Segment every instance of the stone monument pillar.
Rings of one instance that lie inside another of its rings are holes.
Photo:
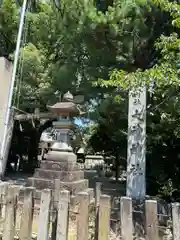
[[[146,194],[146,181],[145,177],[146,161],[146,86],[135,90],[131,90],[129,94],[129,104],[128,127],[128,145],[127,174],[126,191],[126,195],[134,199],[144,199]]]
[[[58,120],[53,123],[56,130],[56,134],[54,142],[51,147],[47,155],[45,160],[41,161],[40,168],[36,169],[35,173],[33,178],[28,178],[28,185],[33,186],[40,190],[46,188],[54,189],[54,180],[59,178],[61,187],[70,191],[72,195],[85,190],[88,189],[88,180],[84,180],[84,172],[79,169],[76,163],[77,157],[73,152],[71,145],[71,141],[73,134],[73,130],[75,126],[72,119],[80,113],[76,105],[73,101],[73,97],[71,93],[67,92],[63,97],[63,101],[59,102],[52,106],[46,106],[52,114]]]

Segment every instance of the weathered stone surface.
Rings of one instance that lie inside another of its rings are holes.
[[[70,191],[71,195],[77,194],[78,193],[88,188],[88,181],[87,179],[83,179],[81,180],[80,180],[72,182],[61,182],[62,185],[60,186],[63,188],[69,191]]]
[[[80,171],[60,171],[54,170],[40,169],[36,169],[34,176],[36,178],[53,179],[60,179],[62,181],[67,181],[67,182],[71,181],[75,181],[80,180],[84,178],[84,172],[79,170]]]
[[[77,162],[71,161],[56,161],[44,160],[46,161],[41,161],[41,163],[40,168],[43,169],[53,170],[62,171],[75,171],[79,170],[79,168],[76,163]]]
[[[88,188],[88,180],[84,179],[80,180],[72,182],[65,182],[61,181],[61,188],[68,190],[73,195],[77,194],[77,193],[82,191]],[[54,181],[52,180],[40,178],[31,177],[33,178],[29,178],[27,182],[27,186],[32,186],[40,190],[48,188],[54,190]]]
[[[61,161],[72,162],[76,163],[77,160],[77,156],[72,152],[63,151],[59,151],[56,149],[54,149],[52,145],[53,150],[52,148],[51,152],[50,150],[46,156],[46,158],[47,160],[61,162]]]
[[[38,178],[31,177],[33,178],[28,178],[27,182],[27,186],[32,186],[37,188],[38,189],[42,189],[40,190],[45,189],[53,189],[54,187],[54,182],[53,180]]]

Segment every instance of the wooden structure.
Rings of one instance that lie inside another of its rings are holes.
[[[70,195],[67,190],[57,191],[52,198],[51,190],[47,189],[43,190],[41,194],[41,199],[39,205],[34,205],[34,188],[25,188],[22,195],[19,187],[11,185],[1,182],[0,187],[1,206],[0,217],[0,228],[3,240],[13,240],[14,238],[23,240],[27,239],[29,240],[33,238],[40,240],[47,240],[51,235],[51,239],[66,240],[70,237],[70,239],[84,240],[88,240],[88,235],[97,233],[97,240],[109,240],[111,232],[110,225],[111,221],[115,221],[116,219],[111,219],[111,200],[110,196],[102,195],[100,189],[97,189],[96,194],[95,204],[89,200],[89,196],[87,192],[82,192],[78,194],[78,203],[76,207],[70,205]],[[131,198],[125,197],[120,197],[120,221],[117,220],[117,224],[121,231],[121,239],[126,240],[132,240],[134,231],[133,218],[134,210]],[[145,200],[145,213],[142,214],[145,216],[145,223],[144,227],[145,233],[145,239],[152,240],[160,240],[157,207],[157,201],[153,200]],[[180,240],[180,213],[180,204],[175,202],[172,206],[172,220],[173,240]],[[89,223],[89,219],[92,219],[93,225]],[[72,228],[72,221],[75,226],[76,227]]]
[[[43,112],[45,113],[39,113],[27,114],[29,113],[25,114],[16,114],[14,118],[16,120],[22,121],[23,120],[39,119],[49,119],[53,118],[53,117],[52,113],[48,112]]]

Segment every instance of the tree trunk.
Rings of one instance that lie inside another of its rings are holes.
[[[29,166],[31,166],[32,170],[33,170],[38,167],[38,154],[39,144],[42,132],[46,130],[47,128],[52,127],[52,122],[56,119],[50,119],[52,120],[48,120],[43,124],[38,127],[34,127],[36,128],[32,129],[33,131],[30,140],[30,146],[28,152],[28,158]]]
[[[119,178],[119,159],[118,155],[116,155],[115,162],[115,178],[117,182]]]

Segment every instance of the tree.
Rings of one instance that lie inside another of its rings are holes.
[[[148,88],[148,123],[147,127],[148,135],[148,156],[151,160],[148,173],[157,166],[167,163],[162,176],[162,184],[157,183],[157,177],[161,172],[152,173],[156,189],[171,177],[174,185],[178,183],[178,158],[173,155],[175,174],[170,171],[170,164],[172,153],[178,155],[179,120],[179,70],[178,66],[179,60],[179,5],[167,0],[135,1],[110,0],[102,1],[96,1],[96,6],[93,1],[62,0],[61,11],[55,9],[51,1],[36,1],[26,15],[26,20],[24,36],[26,40],[22,46],[21,53],[22,60],[20,63],[14,100],[18,107],[26,111],[32,112],[36,106],[44,110],[47,104],[56,101],[56,97],[53,93],[58,90],[62,93],[69,90],[74,94],[80,93],[85,95],[85,102],[87,109],[93,109],[87,117],[96,121],[97,127],[94,133],[99,138],[104,140],[102,130],[113,136],[108,140],[110,145],[96,146],[103,150],[110,146],[106,152],[118,152],[120,138],[125,143],[126,136],[121,135],[121,130],[126,132],[124,122],[128,123],[124,113],[128,110],[122,105],[124,120],[118,118],[122,111],[114,97],[119,95],[127,107],[127,99],[124,95],[130,88],[139,86],[142,82],[146,82]],[[12,56],[14,52],[19,18],[19,8],[13,0],[4,0],[0,10],[0,56]],[[106,106],[103,111],[99,108],[100,104]],[[116,126],[113,119],[115,115],[117,117]],[[159,156],[158,150],[163,153]],[[22,87],[20,92],[18,86]],[[153,87],[149,87],[153,82]],[[110,95],[114,95],[111,100]],[[172,151],[176,146],[176,151]],[[122,150],[126,152],[126,147]],[[120,155],[125,155],[121,151]],[[96,143],[102,144],[103,141]],[[108,103],[104,100],[107,98]]]
[[[126,139],[127,133],[127,99],[121,98],[118,102],[118,100],[112,97],[108,97],[107,99],[103,101],[99,107],[98,112],[99,116],[97,120],[96,126],[89,140],[88,144],[92,147],[95,152],[99,152],[103,153],[103,155],[107,156],[111,156],[115,157],[115,161],[114,166],[116,181],[119,177],[119,165],[126,165],[126,160],[127,143]]]
[[[18,17],[19,13],[15,1],[11,0],[7,1],[4,1],[2,5],[0,7],[0,56],[10,57],[8,56],[11,54],[12,54],[15,48],[16,44],[16,40],[18,23]]]
[[[180,197],[179,180],[180,176],[179,171],[179,138],[179,109],[178,107],[180,103],[179,98],[179,69],[178,65],[179,61],[179,26],[179,11],[180,7],[178,4],[167,1],[151,1],[151,4],[160,11],[165,12],[172,26],[168,28],[169,32],[162,31],[158,38],[153,43],[153,47],[158,54],[151,66],[136,68],[132,71],[128,69],[115,69],[111,72],[108,80],[100,80],[97,84],[108,87],[114,87],[117,94],[121,88],[128,90],[146,83],[148,94],[147,121],[147,181],[148,193],[155,195],[159,194],[169,200],[176,200]],[[147,61],[145,57],[143,61]]]
[[[157,7],[145,1],[137,2],[139,1],[98,1],[96,6],[93,1],[69,1],[65,0],[61,2],[61,11],[56,10],[51,2],[37,1],[35,7],[33,3],[33,10],[27,12],[26,16],[25,31],[26,39],[23,52],[24,56],[27,68],[23,67],[23,76],[23,85],[27,85],[21,92],[20,107],[23,109],[27,107],[23,103],[28,101],[27,95],[33,95],[34,100],[31,109],[38,105],[44,109],[46,101],[54,101],[54,97],[52,93],[57,90],[64,92],[70,89],[72,93],[80,93],[85,95],[86,100],[103,97],[104,93],[104,89],[97,86],[92,88],[92,83],[99,78],[107,79],[109,72],[115,68],[126,70],[131,72],[139,68],[144,69],[148,68],[155,62],[160,53],[154,47],[154,43],[161,33],[168,33],[172,31],[172,26],[170,23],[170,15]],[[15,41],[17,33],[17,26],[19,18],[19,8],[14,0],[4,0],[1,8],[8,26],[4,24],[3,19],[0,21],[3,33],[8,33],[8,36],[13,36],[14,43],[13,44],[2,37],[2,47],[6,49],[6,54],[13,54],[15,47]],[[37,75],[30,71],[39,71],[40,66],[40,74],[37,76],[38,82],[35,87],[34,79]],[[6,45],[9,46],[7,50]]]
[[[18,156],[20,160],[20,169],[26,171],[31,172],[35,171],[33,170],[38,167],[38,157],[39,143],[42,132],[46,130],[47,128],[52,127],[52,123],[57,119],[50,119],[52,120],[47,120],[45,123],[41,124],[39,120],[28,121],[24,121],[20,122],[16,120],[15,123],[12,141],[11,146],[9,153],[7,168],[8,172],[10,169],[10,163]],[[23,158],[27,156],[27,165],[24,164],[25,159]]]

